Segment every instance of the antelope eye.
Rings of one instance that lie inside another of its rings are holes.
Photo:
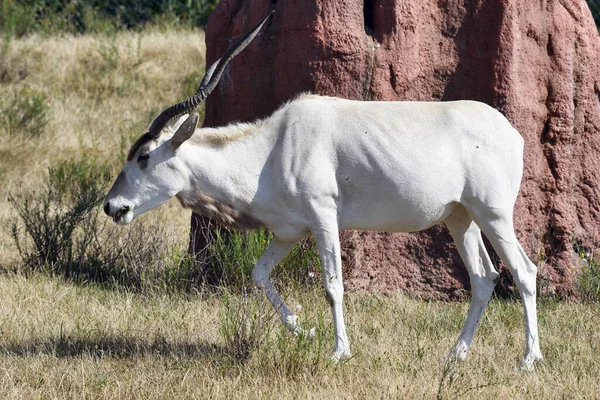
[[[139,155],[137,161],[138,163],[144,161],[148,160],[149,158],[149,154],[141,154],[143,155]]]

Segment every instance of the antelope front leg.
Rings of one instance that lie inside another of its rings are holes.
[[[297,316],[289,310],[281,298],[270,280],[270,275],[274,267],[289,253],[297,242],[286,242],[274,237],[266,251],[259,259],[252,271],[252,277],[257,286],[264,290],[268,299],[279,314],[281,320],[288,330],[297,335],[302,334],[314,337],[314,329],[306,331],[298,326],[297,321]]]
[[[338,226],[337,221],[320,227],[312,232],[315,238],[318,246],[323,273],[323,282],[326,293],[327,299],[331,307],[335,331],[335,346],[331,358],[334,362],[349,358],[351,355],[343,314],[343,309],[342,305],[344,290],[342,279],[342,268]]]

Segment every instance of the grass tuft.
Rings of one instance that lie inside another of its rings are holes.
[[[0,106],[0,135],[19,135],[28,138],[34,138],[42,135],[48,122],[48,97],[42,92],[28,88],[24,88],[1,101]]]
[[[596,259],[591,256],[586,257],[586,253],[581,253],[582,262],[581,273],[578,284],[581,297],[587,300],[598,302],[600,302],[600,264]]]

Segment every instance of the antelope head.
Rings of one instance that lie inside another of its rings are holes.
[[[158,206],[181,192],[188,181],[186,171],[177,155],[180,145],[192,136],[196,129],[199,118],[197,114],[187,115],[207,97],[216,86],[228,62],[246,47],[254,38],[271,15],[272,11],[260,23],[231,46],[220,59],[210,66],[202,80],[197,91],[193,96],[166,109],[152,123],[148,132],[141,136],[131,148],[124,167],[104,200],[104,211],[117,223],[126,224],[142,213]],[[164,129],[170,121],[177,117],[181,117],[171,129]]]

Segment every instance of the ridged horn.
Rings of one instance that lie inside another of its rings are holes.
[[[155,118],[150,127],[148,134],[152,137],[158,137],[163,128],[173,119],[178,117],[192,110],[209,95],[218,83],[228,63],[248,45],[256,36],[265,23],[274,12],[273,9],[260,23],[227,49],[223,56],[210,66],[202,80],[196,92],[192,97],[171,106],[163,111],[159,116]]]

